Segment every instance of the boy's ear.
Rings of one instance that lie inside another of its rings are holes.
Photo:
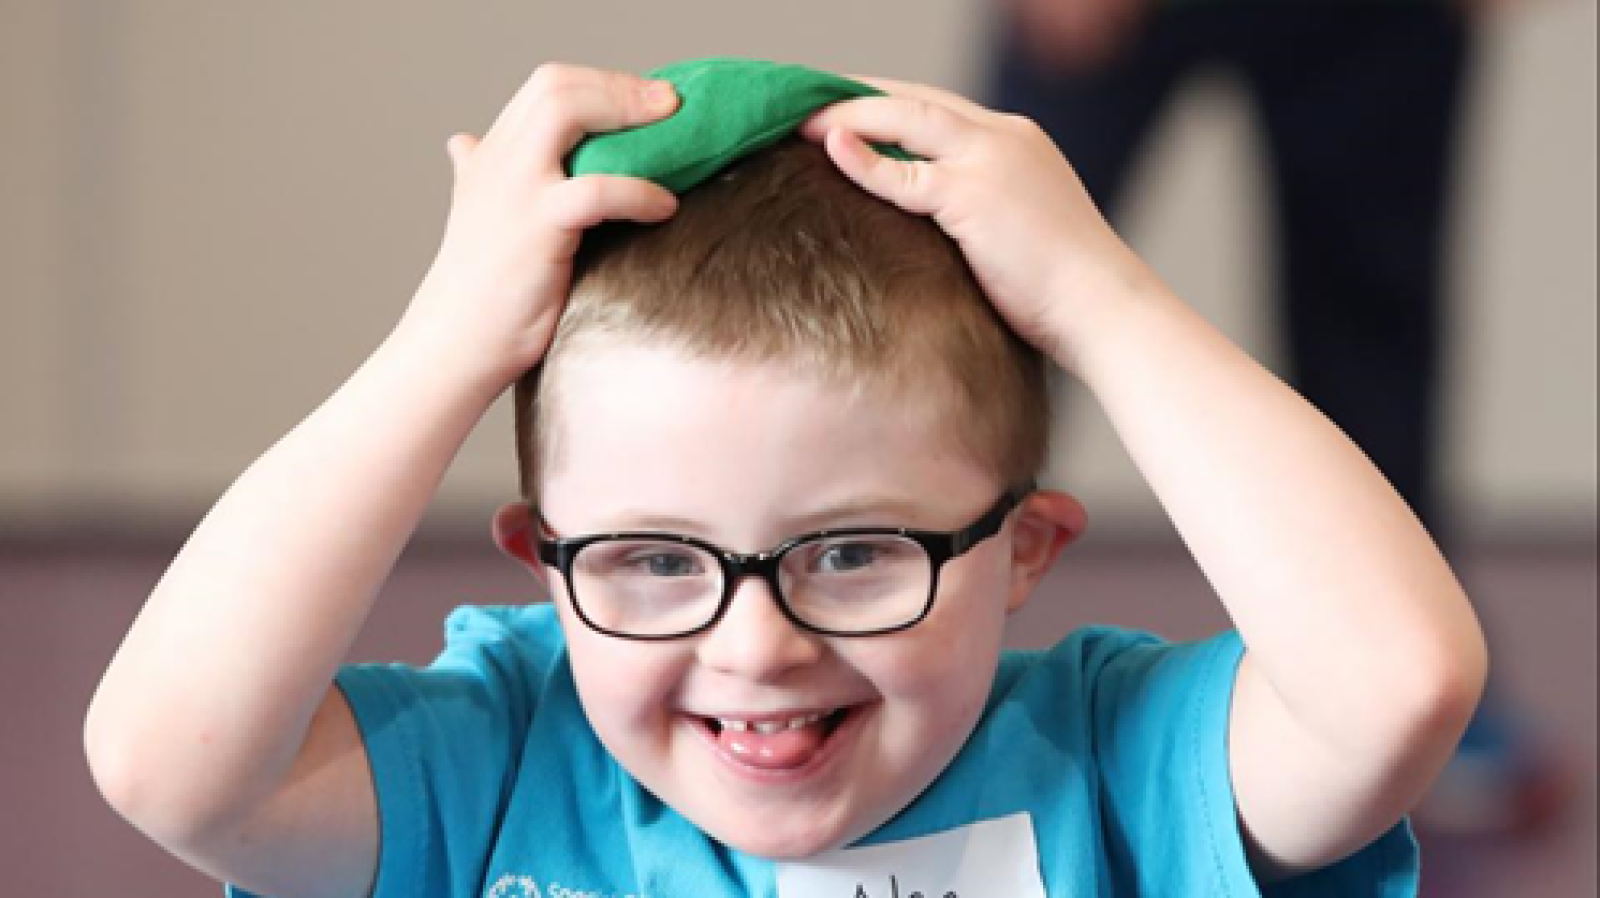
[[[1007,604],[1007,612],[1014,612],[1023,606],[1039,582],[1051,568],[1062,549],[1079,538],[1087,528],[1087,516],[1083,505],[1068,493],[1051,490],[1036,490],[1026,498],[1016,514],[1012,543],[1013,549],[1011,572],[1012,579]]]
[[[502,552],[527,567],[541,580],[545,579],[544,568],[536,553],[533,540],[533,524],[529,507],[524,501],[505,504],[497,510],[492,519],[492,529],[493,539]]]

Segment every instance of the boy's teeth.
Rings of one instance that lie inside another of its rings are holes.
[[[741,732],[753,731],[763,735],[773,735],[786,730],[799,729],[817,722],[827,715],[820,713],[788,719],[787,721],[779,720],[750,721],[718,718],[723,728]]]

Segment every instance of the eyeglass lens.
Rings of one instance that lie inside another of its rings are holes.
[[[902,536],[873,534],[825,537],[796,544],[783,556],[779,568],[779,598],[796,618],[818,629],[844,633],[882,630],[906,625],[922,615],[931,593],[932,565],[924,548],[917,541]],[[572,597],[593,625],[610,632],[638,636],[663,636],[693,632],[716,617],[726,588],[723,566],[717,556],[702,548],[673,541],[631,538],[595,542],[584,547],[572,560]]]

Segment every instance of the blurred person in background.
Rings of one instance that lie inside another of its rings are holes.
[[[1443,285],[1457,141],[1484,0],[1356,0],[1303,3],[1250,0],[1002,0],[1002,22],[992,59],[990,101],[996,108],[1033,118],[1056,140],[1101,208],[1115,219],[1131,166],[1165,102],[1189,75],[1220,65],[1235,73],[1252,105],[1265,147],[1274,221],[1277,309],[1295,386],[1365,449],[1437,539],[1452,543],[1438,485],[1439,372],[1446,330]],[[1424,831],[1457,835],[1507,835],[1530,832],[1553,820],[1565,790],[1560,767],[1491,688],[1452,762],[1415,818]]]

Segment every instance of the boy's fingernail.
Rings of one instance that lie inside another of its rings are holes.
[[[675,93],[672,83],[664,81],[653,81],[645,89],[645,98],[652,107],[663,108],[671,105],[675,98]]]

